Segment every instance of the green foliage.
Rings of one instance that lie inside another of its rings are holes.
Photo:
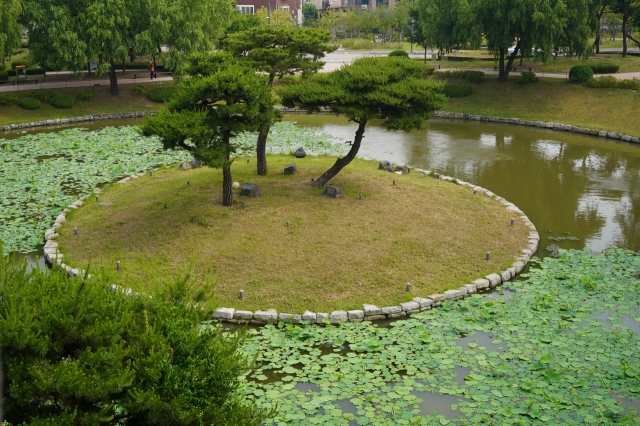
[[[594,74],[607,74],[614,73],[618,72],[619,68],[620,68],[618,64],[610,63],[601,63],[595,62],[597,63],[590,64],[589,66],[592,70]]]
[[[140,96],[144,96],[146,93],[146,87],[142,85],[138,85],[137,87],[136,85],[136,94]]]
[[[15,69],[18,66],[25,66],[28,68],[32,65],[31,61],[27,58],[21,58],[11,62],[11,69]]]
[[[49,104],[57,108],[70,108],[74,106],[75,102],[75,97],[71,95],[58,95],[49,99]]]
[[[23,29],[20,24],[19,19],[23,11],[22,1],[18,0],[4,0],[1,4],[2,10],[0,14],[0,55],[3,62],[13,54],[14,50],[20,46],[23,33]]]
[[[570,81],[577,83],[586,83],[589,79],[593,77],[593,71],[590,66],[584,65],[576,65],[571,68],[569,73],[569,77]]]
[[[176,94],[177,90],[176,86],[161,86],[154,88],[150,89],[146,94],[148,99],[154,102],[167,102]],[[137,92],[140,94],[140,91]]]
[[[147,70],[149,69],[149,63],[147,62],[125,62],[125,69]]]
[[[536,74],[533,72],[522,72],[520,76],[516,77],[515,81],[520,84],[524,84],[533,83],[537,81],[536,78]]]
[[[10,106],[15,105],[18,103],[18,99],[14,94],[8,93],[1,93],[0,96],[0,106]]]
[[[30,97],[40,100],[42,102],[46,102],[52,97],[60,95],[61,94],[57,91],[50,89],[41,89],[37,90],[33,90],[29,92]]]
[[[408,53],[404,50],[400,49],[396,49],[396,50],[391,51],[388,56],[393,57],[402,57],[407,58],[409,57]]]
[[[79,100],[88,101],[89,101],[93,100],[94,94],[95,93],[91,90],[86,91],[80,92],[76,95]]]
[[[590,78],[586,83],[588,87],[593,88],[607,88],[609,89],[616,88],[634,90],[640,90],[640,80],[635,79],[625,80],[619,80],[613,76],[603,76],[598,78]]]
[[[100,273],[90,279],[68,279],[64,270],[27,272],[26,265],[21,267],[9,266],[9,259],[0,261],[0,340],[5,381],[4,402],[5,420],[13,424],[85,425],[89,424],[126,425],[260,425],[265,419],[266,411],[257,410],[251,402],[246,402],[238,392],[243,383],[237,378],[247,372],[251,360],[237,351],[244,339],[244,333],[229,335],[217,327],[198,328],[212,313],[192,306],[201,305],[208,292],[192,285],[188,276],[179,278],[168,290],[150,297],[143,295],[133,296],[110,285],[112,278]]]
[[[38,66],[35,66],[33,67],[25,69],[26,75],[41,75],[45,73],[45,71],[42,67]]]
[[[471,70],[466,72],[466,79],[471,82],[475,83],[479,83],[483,81],[485,76],[484,72],[480,71]]]
[[[350,421],[356,424],[482,425],[487,424],[639,424],[638,411],[625,401],[639,399],[640,361],[635,357],[640,340],[637,318],[634,330],[627,320],[637,317],[640,257],[628,250],[610,249],[601,254],[588,251],[562,250],[560,259],[544,259],[539,267],[532,267],[522,281],[504,283],[499,294],[474,295],[458,302],[444,302],[443,307],[412,315],[411,319],[395,321],[388,327],[366,321],[323,327],[284,323],[281,327],[267,326],[257,331],[244,345],[246,353],[257,354],[260,367],[250,374],[246,395],[261,407],[270,407],[277,403],[279,410],[276,417],[265,421],[266,425],[286,423],[333,424]],[[455,408],[447,418],[434,412],[434,404],[429,397]],[[315,385],[312,393],[300,390],[298,383]],[[460,335],[468,335],[464,342]]]
[[[624,89],[635,90],[640,90],[640,80],[635,78],[632,79],[618,80],[618,88]]]
[[[434,73],[434,78],[441,80],[447,80],[454,79],[463,80],[467,80],[471,82],[478,83],[483,82],[485,74],[481,71],[471,70],[457,70],[455,71],[439,71]]]
[[[25,109],[30,110],[35,110],[40,108],[41,102],[35,98],[25,97],[26,98],[21,98],[19,102],[19,106]]]
[[[312,3],[305,3],[302,8],[303,20],[303,25],[309,27],[313,27],[316,25],[316,21],[318,17],[318,12],[316,6]]]
[[[0,70],[0,81],[7,81],[9,79],[9,75],[7,71],[5,70]]]
[[[465,84],[459,84],[447,83],[444,88],[444,93],[447,97],[454,98],[460,98],[472,95],[473,90],[471,85]]]

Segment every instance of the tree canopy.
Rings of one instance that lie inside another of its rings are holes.
[[[360,147],[368,121],[377,118],[382,118],[382,126],[391,130],[408,130],[420,128],[423,122],[431,116],[432,112],[444,106],[443,84],[427,78],[429,71],[424,65],[407,59],[390,57],[372,58],[365,57],[330,73],[317,75],[302,84],[283,87],[279,91],[283,105],[290,107],[300,107],[314,113],[326,108],[333,113],[344,116],[359,125],[349,152],[344,158],[339,158],[332,167],[314,182],[314,186],[323,186],[355,158]]]
[[[159,135],[166,149],[180,147],[193,153],[194,157],[210,167],[222,168],[223,172],[222,205],[231,206],[233,202],[231,168],[233,148],[230,143],[230,139],[240,133],[248,131],[257,131],[274,120],[273,100],[266,76],[255,73],[255,69],[227,55],[221,54],[211,54],[194,57],[189,72],[193,77],[185,80],[169,103],[167,108],[158,115],[150,119],[143,127],[143,133]]]
[[[12,56],[14,49],[20,46],[22,34],[22,27],[19,23],[18,19],[22,11],[22,5],[20,0],[3,0],[0,4],[2,9],[0,12],[0,53],[2,57],[3,64],[6,58]]]

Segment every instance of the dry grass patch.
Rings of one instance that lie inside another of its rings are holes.
[[[174,166],[125,184],[114,184],[101,192],[100,201],[113,201],[113,206],[100,207],[93,198],[77,211],[69,212],[67,224],[61,229],[60,244],[67,261],[75,266],[86,265],[92,252],[92,263],[112,270],[119,259],[123,268],[117,275],[119,282],[139,290],[154,291],[146,286],[152,277],[168,283],[191,264],[200,280],[211,277],[216,281],[215,296],[219,305],[252,310],[274,307],[281,311],[357,309],[364,303],[389,305],[459,286],[481,276],[504,269],[514,263],[514,255],[527,244],[528,229],[518,220],[515,227],[509,226],[510,214],[498,203],[486,197],[474,196],[463,187],[414,173],[401,175],[378,171],[376,162],[356,160],[331,182],[344,190],[344,198],[335,200],[324,197],[321,189],[312,189],[308,183],[332,164],[333,159],[322,157],[295,159],[299,172],[293,176],[283,176],[282,169],[294,158],[286,156],[270,156],[270,174],[265,177],[256,177],[254,161],[237,160],[233,166],[233,178],[241,183],[257,183],[263,195],[257,198],[242,198],[247,208],[242,210],[236,193],[236,204],[229,209],[221,205],[221,171],[206,168],[183,171]],[[492,251],[492,261],[484,261],[485,251]],[[238,300],[238,291],[245,290],[245,301]],[[411,283],[411,293],[404,292],[407,281]],[[79,236],[73,236],[73,227],[79,228]]]

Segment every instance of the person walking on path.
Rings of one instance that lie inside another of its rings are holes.
[[[150,79],[156,78],[157,80],[157,76],[155,72],[154,65],[152,62],[149,63]]]

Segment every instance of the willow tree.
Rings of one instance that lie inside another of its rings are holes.
[[[272,119],[273,101],[270,88],[266,83],[267,76],[256,74],[254,69],[223,55],[212,54],[207,67],[199,60],[200,69],[208,69],[207,75],[195,75],[185,80],[169,103],[167,108],[158,115],[150,119],[143,127],[143,134],[160,136],[165,148],[182,148],[193,153],[194,157],[210,167],[223,168],[222,204],[226,206],[232,205],[233,201],[231,168],[233,148],[230,142],[231,138],[242,132],[256,131],[264,126],[264,122]]]
[[[334,165],[314,182],[314,186],[323,186],[336,175],[355,158],[361,146],[367,123],[373,119],[381,118],[383,127],[392,130],[402,130],[407,131],[420,128],[423,122],[431,116],[432,112],[444,106],[443,84],[427,78],[428,72],[423,64],[403,58],[384,57],[380,58],[368,58],[359,59],[350,64],[330,73],[317,75],[303,83],[282,88],[279,92],[283,105],[290,107],[299,107],[312,112],[325,108],[338,115],[344,116],[358,125],[350,151],[342,158],[338,158]]]
[[[250,62],[252,66],[268,75],[267,85],[271,86],[276,78],[280,79],[287,74],[301,73],[305,77],[317,72],[325,64],[319,60],[328,52],[334,51],[337,47],[328,45],[331,38],[328,32],[320,29],[279,26],[261,26],[229,35],[224,42],[224,48],[235,55],[245,59]],[[266,145],[271,123],[267,123],[259,132],[256,149],[257,157],[257,170],[259,175],[266,175],[268,170],[266,159]]]

